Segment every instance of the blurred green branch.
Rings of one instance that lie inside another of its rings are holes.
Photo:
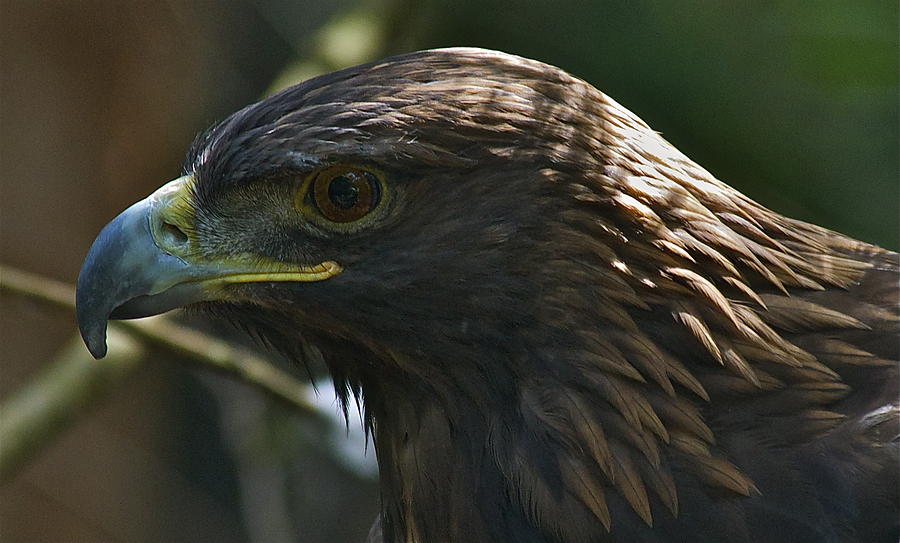
[[[78,418],[85,410],[110,392],[142,363],[143,357],[142,348],[131,338],[117,329],[110,331],[109,340],[111,347],[110,356],[102,362],[95,361],[76,337],[70,340],[50,363],[39,371],[38,375],[29,383],[0,405],[0,482],[5,482],[45,444]]]
[[[253,353],[206,334],[180,326],[161,316],[135,321],[111,322],[108,334],[110,347],[108,357],[101,361],[93,360],[79,339],[73,339],[47,367],[43,368],[35,379],[0,405],[0,481],[4,481],[36,450],[68,425],[85,408],[96,402],[136,369],[148,353],[147,346],[155,346],[204,367],[229,375],[252,385],[306,415],[319,419],[324,416],[307,400],[304,384]],[[69,285],[16,269],[0,265],[0,291],[12,293],[75,312],[74,289]]]

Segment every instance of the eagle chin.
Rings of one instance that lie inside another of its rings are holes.
[[[773,212],[736,191],[684,156],[627,109],[583,81],[544,63],[492,51],[456,48],[411,53],[317,77],[240,110],[196,139],[180,176],[106,225],[91,248],[78,280],[78,320],[85,342],[95,357],[104,355],[107,319],[140,317],[188,305],[237,321],[298,361],[309,343],[321,349],[343,402],[360,397],[379,458],[382,512],[370,538],[391,542],[838,542],[898,541],[898,254]]]

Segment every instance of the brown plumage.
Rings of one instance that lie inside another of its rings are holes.
[[[95,244],[79,280],[79,316],[86,339],[96,353],[106,318],[137,316],[188,303],[239,322],[298,360],[308,342],[320,347],[342,398],[362,398],[380,463],[383,513],[372,540],[416,542],[771,541],[897,541],[897,366],[900,331],[897,254],[770,211],[723,183],[672,147],[633,114],[586,83],[546,64],[481,49],[448,49],[409,54],[312,79],[240,111],[198,139],[185,165],[186,188],[170,213],[150,205],[149,217],[177,233],[167,238],[151,227],[157,248],[204,272],[180,272],[163,287],[130,284],[111,295],[94,286],[110,266],[107,247],[124,227],[110,227]],[[219,263],[229,272],[289,265],[331,270],[327,278],[231,280],[182,299],[171,293],[207,279]],[[347,180],[369,180],[354,194],[338,192]],[[331,211],[356,212],[362,193],[367,207],[356,220]]]

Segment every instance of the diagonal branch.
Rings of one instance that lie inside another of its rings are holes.
[[[52,361],[40,369],[30,382],[18,390],[0,405],[0,482],[5,482],[41,448],[73,422],[89,408],[111,392],[144,362],[144,352],[139,343],[119,329],[110,330],[110,344],[115,346],[108,359],[101,362],[94,361],[77,337],[73,337]]]
[[[95,403],[142,364],[148,352],[145,343],[168,351],[204,367],[229,375],[254,386],[305,415],[321,420],[326,418],[309,400],[304,384],[256,354],[209,335],[177,325],[164,317],[109,323],[110,352],[102,362],[93,360],[78,338],[73,338],[52,362],[40,370],[37,376],[0,405],[0,481],[6,480],[39,448],[62,430],[89,406]],[[16,269],[0,265],[0,291],[12,293],[74,312],[74,289],[69,285]]]
[[[256,354],[210,335],[175,324],[163,315],[139,320],[111,322],[110,328],[117,328],[207,368],[233,376],[258,388],[270,395],[310,415],[319,416],[318,412],[306,396],[304,384]],[[0,291],[7,291],[75,312],[74,289],[70,285],[0,264]]]

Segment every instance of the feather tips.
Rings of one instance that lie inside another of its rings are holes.
[[[803,298],[802,291],[822,291],[828,285],[847,287],[870,266],[833,253],[814,228],[801,229],[728,188],[657,139],[651,147],[667,160],[644,156],[634,146],[606,148],[607,164],[601,175],[590,173],[568,189],[579,206],[563,209],[548,234],[557,247],[574,250],[570,258],[557,258],[549,272],[563,281],[551,285],[542,298],[579,325],[575,336],[583,354],[568,355],[587,387],[583,394],[560,383],[569,393],[571,434],[582,443],[589,463],[597,465],[607,480],[595,483],[619,494],[646,523],[652,523],[649,504],[651,494],[673,513],[678,513],[678,493],[667,467],[666,455],[681,454],[704,484],[746,496],[757,492],[752,480],[720,453],[704,412],[715,413],[715,395],[753,399],[768,394],[788,394],[799,409],[783,420],[804,421],[812,436],[829,430],[841,419],[826,408],[848,394],[832,365],[877,364],[880,359],[837,339],[808,345],[791,335],[829,330],[865,330],[866,326],[860,319]],[[627,141],[643,128],[631,126],[625,116],[614,125],[618,139]],[[664,311],[682,335],[653,330]],[[581,499],[599,509],[601,490],[586,491],[581,480]],[[641,133],[644,143],[657,137]],[[607,405],[600,408],[592,394]]]

